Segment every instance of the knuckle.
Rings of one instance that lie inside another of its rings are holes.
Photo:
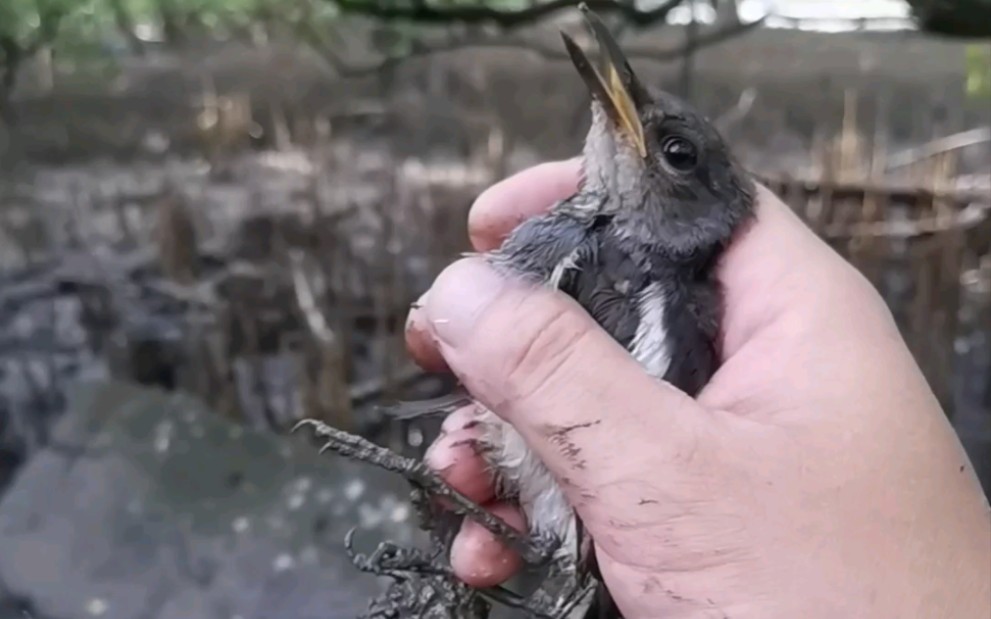
[[[476,199],[469,210],[467,225],[468,233],[471,241],[477,245],[481,243],[484,247],[492,242],[489,238],[497,225],[503,210],[500,206],[505,202],[500,198],[505,192],[503,186],[499,183],[483,191]]]

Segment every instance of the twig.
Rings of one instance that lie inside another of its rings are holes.
[[[720,131],[725,132],[734,126],[746,117],[752,109],[758,94],[755,88],[749,87],[742,92],[736,104],[730,109],[725,112],[715,119],[714,123]]]
[[[991,141],[991,127],[980,127],[934,140],[923,145],[902,151],[888,157],[885,169],[888,171],[908,166],[944,153]]]
[[[909,238],[952,230],[972,228],[987,220],[991,214],[991,204],[973,203],[951,216],[938,216],[912,221],[866,222],[850,225],[831,225],[824,230],[823,235],[829,238]]]
[[[333,346],[337,345],[338,338],[330,327],[326,318],[320,310],[313,290],[309,280],[303,270],[303,257],[301,252],[293,249],[289,254],[291,264],[292,276],[298,305],[313,336],[323,344]]]
[[[551,0],[547,2],[535,3],[523,9],[500,9],[486,3],[435,6],[423,1],[404,4],[369,2],[362,0],[326,0],[345,13],[356,14],[387,21],[405,21],[423,24],[493,24],[507,30],[535,23],[561,11],[573,10],[576,4],[575,0]],[[638,9],[633,2],[617,2],[613,0],[586,0],[587,7],[598,13],[618,13],[631,23],[642,26],[664,21],[670,12],[682,4],[685,0],[667,0],[653,9]]]
[[[861,199],[867,193],[881,194],[891,201],[904,203],[911,206],[941,201],[962,209],[974,202],[987,203],[991,198],[990,192],[981,190],[939,189],[902,183],[847,182],[810,177],[774,178],[760,174],[754,174],[756,180],[785,195],[807,195],[828,192],[836,199]]]

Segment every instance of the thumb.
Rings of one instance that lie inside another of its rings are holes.
[[[502,278],[480,259],[466,259],[453,264],[438,277],[427,298],[425,312],[430,329],[447,364],[477,400],[512,425],[560,481],[575,506],[591,501],[599,487],[657,468],[658,464],[685,462],[697,455],[699,427],[707,417],[693,399],[667,384],[655,380],[572,299],[548,288],[531,287]]]

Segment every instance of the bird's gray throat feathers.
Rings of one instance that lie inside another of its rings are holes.
[[[604,206],[606,211],[613,211],[642,202],[642,172],[643,162],[637,153],[635,147],[618,134],[604,108],[597,100],[593,100],[591,106],[592,115],[591,124],[584,143],[582,154],[582,167],[580,191],[597,193],[610,198]]]

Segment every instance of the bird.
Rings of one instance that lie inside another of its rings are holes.
[[[568,34],[562,32],[565,48],[591,96],[591,123],[582,148],[580,181],[576,193],[552,206],[548,212],[520,223],[500,246],[481,257],[506,277],[561,291],[571,297],[654,378],[668,383],[695,397],[714,375],[719,363],[719,337],[724,301],[715,268],[737,232],[755,217],[755,185],[752,177],[738,162],[714,126],[690,104],[665,91],[644,86],[604,23],[583,4],[580,9],[601,53],[594,63]],[[473,423],[480,433],[479,452],[494,475],[499,496],[515,500],[525,512],[531,538],[554,540],[554,556],[597,580],[582,616],[591,619],[621,619],[621,614],[601,580],[594,559],[594,547],[559,483],[515,429],[461,390],[433,400],[407,403],[393,412],[406,419],[431,412],[449,412],[471,403],[479,412]]]

